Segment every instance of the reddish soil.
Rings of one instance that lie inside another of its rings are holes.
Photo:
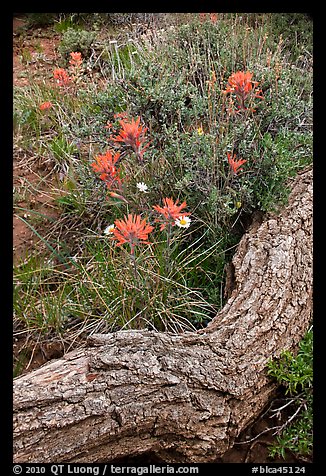
[[[26,21],[22,18],[14,18],[13,21],[13,80],[14,86],[25,86],[33,82],[38,81],[42,82],[46,77],[51,78],[53,69],[56,65],[58,57],[56,50],[61,37],[50,28],[38,28],[31,30],[25,30]]]
[[[56,184],[56,178],[52,176],[51,171],[46,164],[42,164],[42,160],[34,157],[27,158],[25,153],[21,158],[18,153],[13,162],[13,179],[15,210],[13,218],[13,246],[14,264],[21,263],[36,246],[44,248],[44,244],[40,240],[36,234],[27,223],[31,222],[31,226],[41,232],[41,237],[46,231],[47,225],[59,215],[54,204],[54,197],[53,193],[49,192],[49,182],[54,188]]]
[[[53,197],[49,193],[49,185],[56,186],[56,176],[48,177],[51,170],[51,164],[44,164],[41,157],[28,156],[17,147],[14,147],[13,176],[15,210],[13,218],[13,239],[14,265],[25,259],[31,250],[40,245],[40,241],[35,233],[23,220],[27,221],[31,218],[43,216],[53,218],[57,215],[53,201]],[[50,78],[57,59],[56,48],[59,41],[59,36],[54,34],[52,30],[40,29],[25,31],[25,19],[14,17],[13,22],[13,87],[24,87],[37,82],[42,82],[46,77]],[[33,228],[39,228],[35,224],[33,219]],[[46,181],[43,179],[47,176]]]
[[[13,218],[13,234],[14,262],[18,263],[25,259],[31,251],[42,244],[33,231],[21,218],[28,221],[32,214],[39,214],[54,219],[58,213],[55,206],[53,193],[49,193],[49,188],[57,186],[57,180],[55,176],[49,176],[52,167],[43,163],[41,157],[28,157],[19,149],[14,151],[13,175],[16,196],[15,204],[17,208]],[[45,28],[25,31],[25,22],[23,18],[13,18],[14,43],[13,62],[13,80],[14,86],[25,87],[36,82],[52,77],[52,73],[57,61],[57,55],[56,50],[60,37],[53,32],[53,28]],[[268,458],[269,444],[274,441],[272,434],[274,430],[265,431],[283,422],[278,421],[267,412],[241,434],[234,445],[217,463],[237,463],[300,462],[292,454],[288,453],[286,459],[273,459]],[[21,373],[25,373],[37,368],[53,358],[60,358],[66,350],[63,342],[36,342],[28,336],[22,334],[14,339],[15,368]],[[124,460],[123,463],[163,463],[149,454],[142,457]],[[47,220],[43,221],[42,226],[46,231],[46,224]],[[39,230],[41,229],[33,222],[33,226]]]

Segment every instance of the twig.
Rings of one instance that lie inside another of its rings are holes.
[[[281,426],[279,425],[274,427],[268,428],[266,429],[261,432],[253,438],[249,440],[246,441],[236,442],[235,445],[241,445],[250,443],[254,441],[262,435],[270,431],[275,429],[279,429]]]
[[[300,395],[296,397],[291,399],[284,405],[278,408],[270,410],[272,411],[270,412],[276,414],[269,417],[272,418],[276,415],[277,416],[281,410],[285,409],[288,406],[292,403],[296,401],[300,396]]]
[[[277,431],[273,433],[273,436],[280,433],[283,429],[287,427],[290,423],[296,416],[299,413],[303,406],[303,403],[301,403],[293,415],[287,420],[286,421]]]

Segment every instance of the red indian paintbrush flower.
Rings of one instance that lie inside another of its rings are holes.
[[[69,84],[71,80],[66,70],[62,68],[58,68],[53,71],[54,78],[57,82],[59,86],[64,86]]]
[[[227,89],[223,91],[224,94],[235,93],[238,104],[240,110],[247,110],[245,102],[251,93],[254,97],[263,99],[263,97],[258,94],[262,92],[256,89],[255,91],[252,87],[256,87],[259,83],[252,80],[253,73],[239,71],[234,73],[229,77]]]
[[[185,201],[178,206],[178,198],[175,203],[174,203],[172,198],[164,198],[163,201],[164,206],[162,207],[157,205],[153,206],[154,209],[164,216],[163,223],[159,229],[162,230],[169,224],[173,226],[175,225],[175,221],[182,215],[183,217],[191,214],[180,211],[187,206]]]
[[[199,18],[201,22],[205,22],[209,14],[210,19],[212,23],[216,23],[218,18],[218,17],[217,13],[199,13]]]
[[[121,184],[121,179],[119,176],[119,172],[114,164],[118,161],[120,157],[120,153],[116,153],[113,157],[111,151],[107,151],[105,155],[99,155],[95,158],[95,162],[92,163],[91,166],[95,172],[97,172],[101,174],[99,178],[104,181],[109,189],[116,184]]]
[[[81,66],[83,59],[82,61],[82,56],[80,52],[71,52],[70,54],[71,60],[70,58],[69,63],[71,66],[79,68]]]
[[[47,110],[51,108],[53,106],[51,102],[49,101],[47,101],[43,103],[39,106],[39,109],[43,111],[43,110]]]
[[[228,163],[229,161],[230,166],[234,173],[235,174],[237,174],[238,171],[243,164],[247,162],[247,161],[243,159],[239,160],[235,160],[236,156],[235,154],[227,153]]]
[[[151,244],[147,241],[148,239],[148,234],[151,233],[154,227],[148,224],[145,219],[141,219],[141,216],[132,214],[129,214],[127,218],[125,215],[123,220],[115,220],[114,224],[115,228],[111,231],[114,235],[112,239],[118,239],[117,247],[127,242],[130,246],[132,255],[134,254],[134,250],[136,245],[141,244]]]
[[[212,23],[216,23],[218,19],[218,17],[217,13],[210,13],[210,19]]]
[[[122,129],[116,137],[112,137],[112,140],[116,142],[122,142],[132,147],[135,152],[140,160],[143,160],[143,154],[145,150],[149,145],[149,143],[144,146],[145,139],[144,136],[148,128],[140,126],[140,116],[136,120],[132,119],[130,123],[126,122],[123,120],[119,120]]]
[[[127,199],[120,194],[118,194],[115,192],[110,191],[108,192],[109,194],[112,198],[116,198],[125,202],[125,203],[129,203]]]

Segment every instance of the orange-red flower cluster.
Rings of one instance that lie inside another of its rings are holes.
[[[235,175],[236,173],[237,175],[238,169],[240,172],[240,168],[244,163],[248,162],[247,161],[243,159],[239,160],[235,160],[236,156],[235,154],[227,153],[228,162],[229,162],[231,168]]]
[[[162,215],[161,220],[156,221],[164,221],[161,225],[160,230],[162,230],[169,224],[173,226],[175,225],[175,221],[181,217],[179,216],[188,216],[191,214],[180,211],[187,206],[185,201],[178,205],[178,199],[174,202],[172,198],[164,198],[163,201],[164,206],[162,207],[158,205],[154,205],[153,208]]]
[[[54,78],[59,86],[65,86],[70,85],[71,81],[75,81],[78,77],[80,72],[80,68],[82,64],[82,56],[80,52],[71,52],[70,55],[71,59],[69,61],[71,72],[72,76],[70,76],[66,69],[62,68],[56,68],[53,72]]]
[[[70,55],[71,59],[70,59],[69,63],[72,67],[79,68],[82,64],[82,56],[80,52],[71,52]]]
[[[122,112],[114,115],[114,119],[118,119],[121,129],[115,137],[111,135],[109,139],[115,142],[122,142],[134,150],[139,160],[143,160],[143,153],[150,143],[144,145],[145,140],[144,136],[148,128],[140,126],[140,116],[135,120],[133,119],[129,120],[126,112]],[[99,155],[91,165],[95,172],[100,172],[100,179],[104,181],[109,189],[120,188],[122,182],[120,170],[117,169],[116,164],[122,154],[109,151],[104,155]],[[118,194],[111,190],[109,194],[113,197],[128,202],[122,195]],[[113,124],[107,122],[106,128],[111,130]]]
[[[111,139],[115,142],[122,142],[132,148],[136,154],[139,160],[143,161],[143,154],[146,149],[149,145],[148,142],[145,146],[144,144],[146,141],[145,134],[148,129],[147,127],[143,128],[140,124],[140,116],[135,120],[131,118],[131,122],[127,122],[126,120],[122,119],[118,121],[120,123],[121,129],[117,136],[112,136]]]
[[[255,89],[259,83],[252,80],[253,73],[239,71],[234,73],[229,77],[228,82],[227,88],[222,92],[225,94],[234,93],[238,104],[238,110],[247,110],[246,102],[249,96],[263,99],[263,96],[261,96],[261,90]]]
[[[199,17],[201,22],[202,22],[206,21],[208,14],[212,23],[216,23],[218,18],[218,17],[217,13],[199,13]]]
[[[112,239],[118,239],[117,247],[127,242],[130,246],[132,255],[134,254],[135,246],[139,244],[151,244],[147,241],[149,233],[155,228],[146,222],[146,219],[142,219],[141,216],[133,214],[129,214],[127,218],[125,215],[123,220],[115,220],[114,225],[116,226],[112,230],[113,235]]]
[[[91,165],[94,171],[102,174],[98,177],[104,181],[109,189],[121,186],[122,180],[120,176],[120,171],[116,168],[116,164],[120,157],[120,153],[116,153],[113,157],[111,151],[107,151],[105,155],[99,155],[95,157],[95,161]]]
[[[113,235],[110,239],[117,240],[116,247],[126,243],[130,244],[130,251],[131,255],[134,255],[135,247],[140,244],[151,244],[148,240],[148,235],[154,230],[153,226],[147,223],[146,219],[142,219],[140,215],[133,214],[129,214],[127,218],[125,215],[123,220],[114,220],[114,226],[110,226],[110,231]],[[186,201],[178,205],[178,199],[175,203],[171,197],[163,199],[164,207],[156,205],[152,207],[163,216],[162,220],[154,220],[163,222],[159,230],[163,230],[168,224],[172,226],[177,225],[183,228],[188,228],[191,220],[187,218],[190,213],[181,212],[182,209],[186,207]]]
[[[43,103],[39,106],[40,111],[41,110],[42,111],[50,109],[53,105],[52,104],[50,101],[47,101]]]
[[[216,23],[218,19],[218,17],[217,13],[210,13],[210,19],[212,23]]]
[[[64,68],[58,68],[53,71],[54,78],[60,87],[61,86],[65,86],[69,84],[71,80],[67,72]]]

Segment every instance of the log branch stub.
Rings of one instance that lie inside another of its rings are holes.
[[[207,327],[197,332],[186,332],[180,335],[143,330],[139,331],[121,331],[111,334],[90,336],[86,347],[68,353],[61,359],[49,363],[29,374],[16,378],[14,382],[14,462],[46,462],[108,462],[119,458],[150,452],[155,454],[166,462],[211,462],[222,456],[232,445],[236,437],[262,410],[275,390],[275,384],[267,377],[266,364],[269,359],[278,356],[285,349],[294,351],[311,323],[312,297],[312,172],[309,168],[296,177],[288,204],[277,214],[269,214],[261,224],[248,230],[241,240],[233,260],[236,284],[227,303]]]

